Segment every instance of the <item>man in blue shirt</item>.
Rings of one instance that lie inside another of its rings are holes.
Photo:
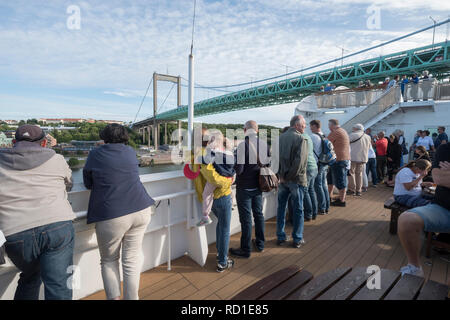
[[[438,136],[434,142],[435,147],[436,149],[442,144],[444,144],[448,142],[448,136],[445,132],[445,127],[441,126],[442,127],[438,127],[438,131],[439,135]]]
[[[413,97],[413,101],[418,101],[418,87],[419,79],[416,73],[414,73],[411,79],[411,81],[413,85],[411,88],[411,96]]]
[[[400,76],[396,75],[393,80],[391,80],[388,84],[387,89],[391,89],[390,88],[395,86],[397,83],[399,79],[399,77]]]
[[[403,75],[402,78],[401,85],[401,89],[402,95],[404,99],[405,103],[407,101],[407,97],[405,96],[405,92],[406,84],[410,83],[409,82],[409,81],[406,75]]]

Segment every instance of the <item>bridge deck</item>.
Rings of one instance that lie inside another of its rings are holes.
[[[389,227],[390,212],[383,208],[383,203],[392,193],[393,188],[379,187],[377,189],[369,188],[369,192],[363,194],[362,198],[349,197],[346,208],[332,208],[331,213],[325,216],[319,216],[315,221],[305,223],[304,235],[307,243],[299,250],[286,246],[278,247],[275,243],[276,238],[275,234],[276,220],[272,218],[266,222],[266,250],[261,253],[253,253],[250,259],[235,259],[234,269],[220,273],[215,272],[215,261],[216,251],[215,244],[209,245],[209,254],[206,265],[203,269],[186,256],[172,261],[172,271],[167,272],[167,265],[162,265],[141,274],[140,299],[158,300],[165,299],[229,299],[237,293],[267,275],[292,264],[299,264],[316,276],[339,267],[348,266],[367,266],[375,264],[383,268],[397,270],[406,263],[406,258],[397,236],[390,235],[388,231]],[[433,250],[431,259],[426,259],[422,251],[422,261],[426,278],[446,284],[450,282],[450,255],[440,255]],[[239,247],[240,233],[231,236],[230,247]],[[88,299],[105,299],[104,290],[85,298]],[[291,230],[288,226],[287,231]]]

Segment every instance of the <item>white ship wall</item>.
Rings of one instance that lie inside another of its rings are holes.
[[[187,228],[188,224],[196,223],[201,215],[201,204],[197,202],[195,215],[191,209],[194,195],[188,195],[171,199],[170,221],[171,259],[175,259],[187,254],[195,260],[206,260],[205,250],[208,244],[215,243],[216,217],[212,214],[213,223],[205,227],[197,228]],[[76,235],[75,239],[74,262],[77,271],[73,275],[74,292],[73,299],[79,299],[103,289],[103,285],[100,268],[100,259],[95,232],[94,224],[86,225],[86,218],[81,218],[74,223]],[[143,244],[143,261],[142,272],[168,262],[169,253],[168,206],[167,200],[162,200],[159,206],[153,210],[151,221],[147,228]],[[141,176],[141,180],[151,197],[159,197],[188,190],[189,184],[182,171],[175,171]],[[13,299],[19,276],[18,271],[9,261],[6,265],[0,267],[0,299]],[[87,210],[89,195],[89,190],[70,192],[69,199],[75,212],[79,214]],[[265,219],[273,218],[276,214],[277,197],[275,192],[264,193],[264,213]],[[240,232],[239,218],[233,190],[233,204],[231,224],[231,235]],[[43,285],[40,292],[43,299]]]
[[[450,101],[434,101],[434,106],[419,106],[425,104],[420,102],[408,103],[402,103],[402,107],[390,115],[373,126],[372,127],[372,134],[383,130],[387,134],[393,133],[396,129],[400,129],[404,131],[404,134],[408,149],[413,142],[415,133],[418,129],[423,130],[431,128],[437,129],[438,126],[442,126],[446,127],[446,133],[450,135]]]

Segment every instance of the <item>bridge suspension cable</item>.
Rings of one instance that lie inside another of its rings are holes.
[[[171,88],[165,98],[162,104],[160,104],[162,105],[158,107],[157,112],[159,115],[159,110],[160,112],[170,94],[175,86],[175,83],[173,83]]]
[[[138,115],[144,102],[147,95],[150,87],[151,85],[153,80],[153,76],[152,76],[146,91],[144,96],[143,97],[137,112],[134,119],[133,123],[135,123]]]
[[[203,88],[208,89],[221,89],[226,88],[237,87],[259,83],[295,74],[316,68],[325,65],[345,59],[377,48],[382,47],[391,43],[396,42],[414,35],[442,25],[450,22],[450,17],[449,19],[415,31],[399,37],[390,40],[368,48],[337,58],[331,60],[298,70],[287,73],[280,75],[270,77],[255,81],[241,83],[228,85],[214,86],[202,86]]]

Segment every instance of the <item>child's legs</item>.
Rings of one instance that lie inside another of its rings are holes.
[[[212,208],[214,198],[213,197],[214,190],[217,188],[213,185],[207,182],[204,188],[202,195],[203,202],[202,203],[202,212],[204,217],[209,216],[210,213]]]

